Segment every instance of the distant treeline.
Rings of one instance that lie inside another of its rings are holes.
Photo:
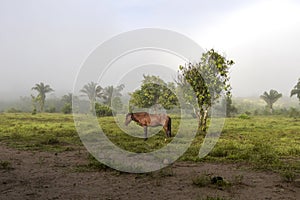
[[[253,98],[255,97],[250,98],[232,97],[232,105],[237,109],[231,116],[236,116],[245,113],[249,115],[270,115],[269,111],[265,104],[265,102],[259,98]],[[31,97],[19,97],[21,98],[9,101],[4,101],[0,102],[0,112],[23,112],[32,113],[32,102]],[[300,106],[299,102],[295,99],[291,99],[286,97],[281,99],[275,104],[274,109],[274,113],[272,114],[279,115],[294,115],[295,111],[300,113]],[[60,97],[49,97],[45,104],[45,112],[50,113],[66,113],[64,109],[65,101]],[[121,97],[122,103],[121,109],[121,113],[126,113],[128,110],[128,106],[126,103],[130,97],[129,95],[125,95]]]

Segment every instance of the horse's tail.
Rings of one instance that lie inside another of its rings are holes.
[[[171,119],[168,115],[168,136],[171,137]]]

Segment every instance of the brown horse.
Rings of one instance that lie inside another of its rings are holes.
[[[171,137],[171,118],[165,114],[150,114],[146,112],[140,112],[136,113],[128,113],[126,116],[125,123],[126,127],[132,120],[136,122],[139,125],[143,127],[144,127],[144,140],[147,140],[147,127],[150,127],[163,126],[164,129],[167,137]]]

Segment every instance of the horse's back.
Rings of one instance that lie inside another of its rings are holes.
[[[149,114],[151,121],[151,126],[158,126],[162,125],[163,126],[168,118],[169,117],[165,114]]]
[[[169,118],[168,115],[164,114],[150,114],[146,112],[136,112],[138,113],[134,113],[134,117],[137,122],[142,126],[163,126]]]

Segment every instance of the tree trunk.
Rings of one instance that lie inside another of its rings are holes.
[[[40,107],[40,111],[43,112],[44,110],[44,101],[41,101]]]
[[[270,108],[270,113],[272,116],[273,112],[273,105],[271,103]]]
[[[90,101],[90,113],[93,115],[95,115],[95,102],[94,101]]]
[[[207,130],[207,117],[208,117],[207,113],[207,109],[205,109],[204,111],[203,109],[203,114],[202,119],[203,117],[202,126],[202,130],[205,134]]]
[[[195,108],[194,111],[195,115],[197,116],[198,122],[198,132],[201,133],[206,133],[207,129],[207,117],[208,117],[207,113],[207,109],[205,109],[201,108],[198,112]]]

